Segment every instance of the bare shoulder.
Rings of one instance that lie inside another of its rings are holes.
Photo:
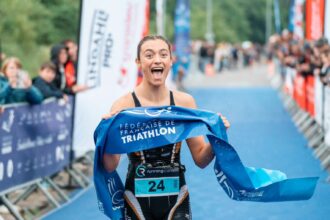
[[[190,108],[196,108],[196,104],[195,100],[192,95],[189,94],[184,92],[178,91],[173,91],[173,92],[175,103],[178,107],[179,106]]]
[[[134,103],[131,93],[127,93],[116,100],[113,104],[111,108],[111,112],[119,112],[125,109],[134,107],[135,106]]]

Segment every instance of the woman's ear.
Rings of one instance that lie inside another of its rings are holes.
[[[141,63],[140,60],[136,58],[135,61],[135,63],[139,66],[137,67],[141,67]]]

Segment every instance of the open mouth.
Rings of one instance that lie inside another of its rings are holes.
[[[152,74],[162,74],[164,70],[164,68],[160,67],[155,67],[151,69]]]

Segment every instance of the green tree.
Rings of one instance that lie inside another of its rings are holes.
[[[214,36],[217,42],[221,41],[238,42],[246,40],[249,40],[261,43],[265,42],[265,26],[266,0],[213,0],[213,18],[212,16]],[[204,39],[206,31],[206,20],[207,12],[206,7],[207,1],[195,0],[190,0],[191,14],[191,35],[192,39]],[[176,1],[174,0],[167,0],[166,21],[166,34],[169,39],[173,39],[174,31],[174,13]],[[288,13],[290,1],[286,0],[280,0],[281,21],[283,27],[287,27],[288,19]],[[151,0],[151,18],[150,33],[156,33],[156,22],[155,1]],[[274,17],[273,19],[273,27],[274,25]]]
[[[24,66],[31,74],[36,74],[39,66],[43,61],[49,60],[49,51],[51,46],[69,38],[77,40],[79,29],[79,17],[80,1],[76,0],[31,0],[27,1],[17,0],[0,0],[0,41],[4,52],[9,56],[18,56],[22,61]],[[263,43],[265,39],[265,20],[266,0],[213,0],[213,29],[216,42],[222,41],[237,42],[246,40],[250,40]],[[204,39],[206,31],[206,0],[190,0],[191,10],[191,35],[192,39]],[[174,40],[174,15],[176,4],[176,0],[167,0],[166,15],[166,35],[170,40]],[[287,27],[288,19],[288,13],[290,1],[286,0],[280,0],[280,4],[282,27]],[[156,34],[156,19],[155,0],[150,0],[150,34]]]
[[[49,59],[49,50],[52,45],[58,43],[64,39],[68,38],[77,39],[79,16],[79,1],[70,1],[58,0],[50,1],[36,0],[32,1],[10,0],[2,0],[0,3],[0,40],[2,45],[2,49],[7,56],[16,56],[22,61],[23,67],[29,71],[31,75],[35,75],[41,63]]]

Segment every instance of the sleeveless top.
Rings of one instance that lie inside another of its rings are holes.
[[[130,163],[136,165],[136,164],[145,163],[158,164],[162,165],[163,164],[165,165],[170,164],[176,162],[176,163],[180,163],[180,154],[181,142],[179,142],[179,143],[162,146],[158,148],[147,150],[137,152],[129,153],[128,156]],[[135,104],[135,107],[141,107],[141,104],[136,95],[135,92],[132,92],[132,96]],[[172,91],[170,91],[170,105],[175,105],[174,99]]]
[[[179,142],[174,144],[170,144],[152,149],[140,151],[127,154],[129,160],[129,164],[128,169],[126,181],[125,188],[134,191],[134,175],[136,167],[141,164],[150,164],[153,166],[162,166],[166,165],[175,164],[179,165],[182,172],[180,172],[180,186],[185,185],[184,173],[185,169],[183,165],[181,165],[180,160],[180,156],[181,142]],[[132,92],[132,96],[136,107],[140,107],[142,106],[135,93],[136,92]],[[174,99],[172,91],[170,91],[170,105],[175,105]]]

